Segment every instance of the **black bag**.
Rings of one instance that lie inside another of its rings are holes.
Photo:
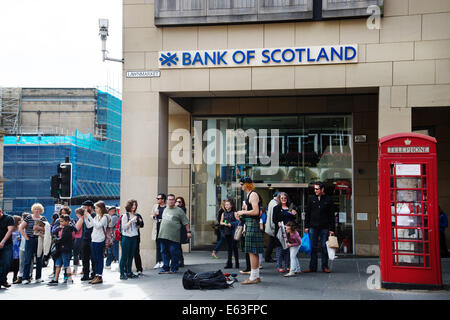
[[[183,281],[183,287],[188,290],[195,289],[224,289],[229,287],[225,277],[221,270],[197,273],[192,272],[191,270],[188,270],[184,273],[182,283]]]
[[[50,255],[53,260],[56,260],[60,255],[60,251],[59,246],[57,246],[54,242],[51,246],[50,251]]]

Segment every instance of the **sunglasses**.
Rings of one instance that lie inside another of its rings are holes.
[[[164,198],[155,198],[158,200],[162,200]]]
[[[314,188],[314,190],[320,190],[320,188]]]

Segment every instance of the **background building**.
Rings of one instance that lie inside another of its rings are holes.
[[[323,179],[338,208],[338,235],[341,245],[346,239],[349,254],[378,256],[377,201],[377,143],[379,138],[392,133],[418,131],[435,136],[438,142],[439,202],[446,213],[450,212],[450,127],[447,120],[450,114],[450,2],[445,0],[332,1],[328,0],[266,1],[151,1],[125,0],[124,5],[124,59],[123,100],[124,106],[121,199],[137,198],[147,226],[142,233],[141,250],[147,267],[152,266],[155,258],[154,244],[151,240],[151,222],[150,209],[158,192],[171,192],[189,199],[188,207],[193,233],[192,248],[211,246],[215,239],[212,225],[221,200],[229,196],[234,197],[239,208],[242,198],[237,183],[241,174],[249,174],[258,182],[257,186],[267,204],[271,188],[287,190],[302,209],[310,180]],[[172,133],[181,128],[194,132],[195,121],[201,121],[203,130],[216,129],[278,128],[284,138],[284,152],[277,176],[261,176],[258,166],[237,167],[206,164],[175,164],[170,155],[180,141],[171,141]],[[248,65],[244,61],[237,67],[216,64],[186,66],[181,53],[188,52],[193,57],[208,49],[210,53],[224,51],[281,48],[306,48],[355,44],[357,48],[357,61],[301,65],[286,63],[268,66]],[[160,77],[127,78],[127,71],[148,71],[160,69]],[[379,27],[368,27],[378,18],[367,8],[376,4],[381,14]],[[170,56],[174,59],[169,67]]]
[[[9,106],[11,120],[3,126],[8,132],[4,144],[4,207],[7,212],[19,214],[24,211],[29,211],[33,203],[40,202],[45,206],[45,215],[49,217],[53,212],[55,201],[50,195],[50,176],[57,173],[57,166],[68,157],[73,164],[73,197],[70,202],[74,208],[87,198],[94,200],[107,200],[107,203],[118,205],[120,192],[120,176],[121,102],[120,95],[109,88],[102,90],[94,88],[13,88],[2,88],[2,92],[15,93],[14,96],[3,94],[2,103]]]

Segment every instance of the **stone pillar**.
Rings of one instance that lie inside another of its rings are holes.
[[[411,108],[406,106],[404,107],[396,107],[397,105],[398,95],[397,90],[393,90],[394,87],[379,87],[379,110],[378,115],[379,119],[378,124],[378,137],[380,138],[391,134],[403,132],[411,132],[412,128]],[[393,99],[395,103],[392,103]]]
[[[173,193],[176,197],[180,196],[184,198],[186,205],[187,212],[186,213],[190,221],[192,221],[191,217],[190,204],[191,169],[189,163],[184,163],[178,164],[177,157],[184,155],[177,148],[173,152],[173,148],[181,143],[179,136],[180,134],[174,131],[184,130],[190,134],[191,128],[191,118],[190,113],[183,108],[174,101],[169,98],[169,121],[168,125],[169,129],[168,158],[168,193]],[[188,153],[187,160],[191,161],[191,141],[189,137],[188,144],[190,149],[182,151]],[[184,252],[188,252],[190,249],[189,243],[182,246]]]
[[[156,202],[156,195],[161,192],[167,193],[168,178],[168,98],[164,94],[143,92],[124,92],[123,99],[122,134],[121,191],[121,212],[124,213],[126,201],[135,198],[138,202],[138,212],[143,216],[145,226],[141,231],[140,250],[144,269],[148,269],[154,266],[156,260],[155,241],[151,240],[153,222],[151,209]]]

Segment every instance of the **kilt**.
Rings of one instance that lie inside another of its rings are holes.
[[[257,254],[264,253],[264,243],[263,234],[259,226],[259,219],[249,218],[245,218],[246,229],[245,236],[244,248],[244,252],[249,253]]]

